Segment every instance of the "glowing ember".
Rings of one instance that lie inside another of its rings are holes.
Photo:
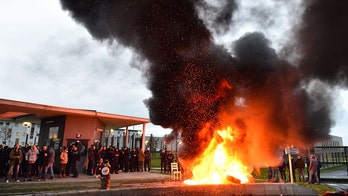
[[[200,157],[196,159],[192,171],[192,179],[183,181],[186,184],[192,185],[205,184],[220,184],[241,183],[245,183],[249,182],[250,175],[247,168],[239,159],[234,150],[230,148],[234,140],[232,130],[229,126],[226,130],[218,130],[217,133],[211,141],[208,147]]]

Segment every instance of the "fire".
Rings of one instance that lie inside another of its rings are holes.
[[[234,139],[232,130],[229,126],[226,130],[218,130],[214,137],[210,142],[207,148],[200,157],[196,159],[192,171],[192,179],[183,181],[186,184],[192,185],[205,184],[220,184],[241,183],[248,183],[251,176],[248,171],[248,169],[239,159],[234,150],[229,148]]]

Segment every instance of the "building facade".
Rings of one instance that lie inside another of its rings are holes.
[[[37,145],[39,140],[40,128],[40,124],[27,122],[14,121],[0,120],[0,144],[9,146],[11,147],[15,145],[13,144],[19,144],[23,146],[27,143],[30,145],[36,144]]]

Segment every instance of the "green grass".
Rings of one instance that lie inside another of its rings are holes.
[[[336,165],[338,166],[334,166],[326,168],[323,168],[319,171],[323,172],[326,172],[339,169],[344,169],[348,167],[345,165]]]
[[[322,195],[327,191],[335,191],[335,189],[325,184],[315,185],[317,184],[309,184],[305,182],[294,182],[297,184],[301,186],[302,186],[313,189],[317,191],[318,191],[318,195]],[[256,182],[266,182],[268,179],[268,168],[262,168],[258,171],[260,172],[254,171],[252,174],[256,180]],[[325,172],[342,168],[344,168],[347,166],[343,165],[339,165],[341,166],[337,166],[329,168],[322,169],[321,172]],[[288,180],[289,182],[289,173],[290,172],[286,171],[286,177]],[[304,172],[306,175],[307,171],[307,170],[306,167]],[[298,178],[297,174],[296,172],[296,177]]]
[[[315,185],[317,184],[311,184],[299,182],[295,183],[297,184],[308,188],[314,189],[314,190],[318,191],[318,195],[323,195],[325,192],[330,191],[335,191],[335,189],[325,184]]]
[[[160,167],[160,153],[156,152],[157,153],[152,153],[151,158],[151,165],[152,169],[153,167],[157,168],[155,167]]]
[[[161,163],[160,154],[159,152],[155,152],[157,153],[152,153],[151,156],[151,167],[158,168],[160,167],[160,161]],[[174,151],[171,152],[176,156],[176,152]]]

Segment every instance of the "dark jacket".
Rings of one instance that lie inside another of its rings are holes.
[[[297,159],[296,162],[297,168],[303,169],[305,166],[305,161],[304,163],[303,159]]]
[[[9,163],[10,165],[21,164],[21,163],[23,159],[23,154],[21,149],[18,149],[16,152],[16,149],[12,149],[10,152],[9,157]],[[18,157],[19,155],[19,159]]]
[[[70,154],[69,161],[74,162],[80,161],[80,152],[77,150],[73,151],[71,151]]]

